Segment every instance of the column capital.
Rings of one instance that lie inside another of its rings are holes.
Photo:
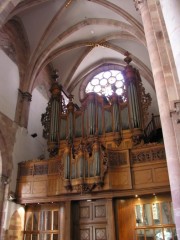
[[[173,102],[174,108],[170,110],[170,115],[172,118],[172,115],[176,115],[176,123],[179,124],[180,122],[180,100],[174,100]]]
[[[148,0],[133,0],[134,2],[135,7],[137,11],[140,10],[142,4]]]
[[[8,184],[9,180],[9,178],[8,177],[4,175],[0,175],[0,182],[3,186],[4,185]]]
[[[26,100],[30,102],[32,99],[32,95],[28,92],[23,92],[22,90],[18,89],[19,92],[23,100]]]

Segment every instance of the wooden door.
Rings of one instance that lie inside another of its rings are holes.
[[[99,201],[93,201],[89,202],[85,201],[79,202],[74,204],[72,215],[73,215],[73,239],[80,240],[108,240],[107,229],[107,204],[105,200],[100,200],[102,201],[97,200]]]

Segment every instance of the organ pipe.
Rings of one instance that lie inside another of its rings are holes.
[[[141,119],[141,115],[140,100],[138,96],[138,84],[141,80],[142,79],[138,79],[137,70],[130,65],[129,64],[132,60],[129,56],[129,54],[126,55],[128,56],[124,59],[127,64],[127,65],[124,70],[123,73],[125,81],[125,83],[127,91],[127,99],[128,103],[129,115],[130,125],[132,129],[135,128],[141,128],[142,126]]]

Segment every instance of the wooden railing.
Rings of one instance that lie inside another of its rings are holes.
[[[147,126],[144,130],[145,139],[147,140],[151,138],[156,135],[158,129],[161,129],[161,124],[160,117],[161,116],[157,115],[152,114],[152,118],[148,125]]]

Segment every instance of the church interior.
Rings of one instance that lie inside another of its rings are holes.
[[[173,0],[86,0],[1,0],[0,7],[0,174],[0,239],[5,240],[180,240],[180,83],[180,16],[180,1]]]

